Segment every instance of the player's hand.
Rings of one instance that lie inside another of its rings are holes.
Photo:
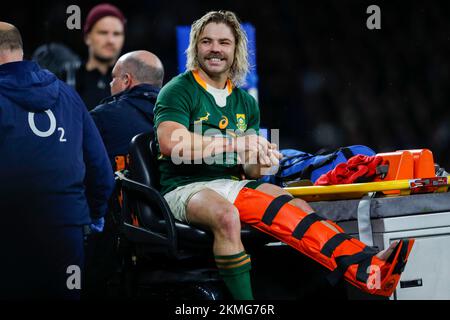
[[[258,163],[262,165],[263,167],[267,167],[278,166],[279,164],[279,160],[283,157],[281,153],[278,150],[278,148],[276,144],[268,143],[267,148],[263,147],[260,147],[258,151]]]
[[[265,150],[269,149],[270,144],[264,137],[256,135],[257,134],[250,134],[252,135],[241,136],[236,138],[236,150],[234,150],[238,153],[245,152],[249,152],[258,153],[261,148]]]

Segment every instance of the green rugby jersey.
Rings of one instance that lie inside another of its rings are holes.
[[[196,72],[188,71],[174,78],[162,88],[158,96],[154,111],[155,130],[162,121],[175,121],[186,127],[189,131],[199,133],[226,136],[230,131],[239,135],[251,129],[258,133],[260,119],[259,108],[256,100],[245,91],[232,86],[231,81],[228,81],[225,96],[211,94],[207,89],[211,90]],[[158,158],[160,174],[161,192],[164,194],[180,186],[195,182],[225,178],[238,180],[240,171],[236,161],[236,154],[227,155],[226,159],[224,154],[222,163],[208,164],[204,162],[195,165],[193,159],[190,164],[175,164],[169,157],[165,157],[159,154]],[[195,126],[197,131],[193,131]]]

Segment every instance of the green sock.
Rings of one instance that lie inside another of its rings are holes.
[[[219,273],[223,279],[227,287],[235,300],[254,300],[251,287],[250,274],[251,264],[250,257],[244,251],[238,254],[225,256],[215,256],[216,264],[219,269]]]

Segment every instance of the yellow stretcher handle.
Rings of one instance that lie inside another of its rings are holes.
[[[433,178],[405,180],[398,180],[377,182],[361,183],[347,184],[324,186],[287,187],[283,188],[294,196],[298,197],[317,196],[321,199],[320,195],[349,195],[350,199],[352,194],[361,195],[371,192],[377,192],[395,190],[399,190],[399,194],[404,195],[404,194],[430,192],[447,192],[449,185],[447,177],[433,177]]]

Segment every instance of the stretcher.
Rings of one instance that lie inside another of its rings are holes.
[[[328,200],[350,199],[355,198],[360,198],[369,193],[379,192],[385,194],[391,194],[406,195],[419,193],[442,192],[448,192],[449,182],[447,177],[431,177],[433,178],[413,179],[408,179],[388,181],[336,185],[326,186],[314,186],[292,187],[287,187],[284,189],[294,196],[301,198],[308,202]]]
[[[435,177],[431,178],[397,180],[345,185],[289,187],[285,189],[294,196],[306,199],[319,216],[334,221],[348,234],[358,239],[367,245],[376,247],[381,250],[389,246],[391,242],[401,239],[415,239],[415,243],[399,282],[397,288],[390,298],[399,300],[408,299],[450,299],[450,196],[447,177]],[[358,292],[352,292],[350,298],[358,299]]]

